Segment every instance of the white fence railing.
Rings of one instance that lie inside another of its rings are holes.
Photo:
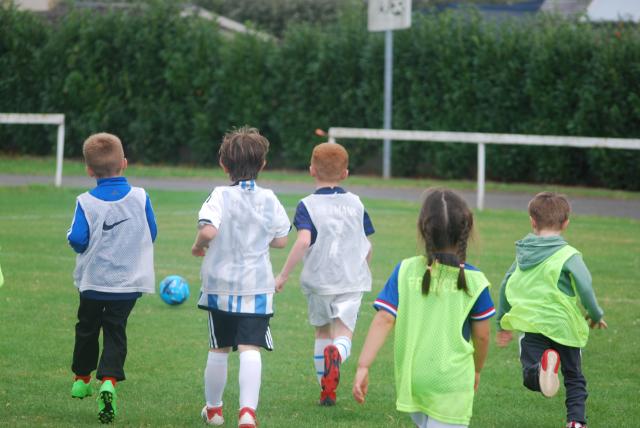
[[[477,157],[478,182],[477,187],[477,207],[480,211],[484,208],[485,186],[485,167],[486,163],[485,144],[549,146],[588,148],[598,148],[640,150],[640,139],[603,138],[595,137],[573,137],[512,134],[496,134],[465,132],[428,131],[386,130],[382,129],[344,128],[335,127],[329,129],[328,136],[330,142],[335,143],[337,139],[358,139],[381,140],[387,139],[401,141],[423,141],[449,143],[466,143],[477,144],[478,148]],[[386,161],[390,163],[390,159]]]
[[[35,124],[58,125],[57,134],[56,163],[56,169],[54,181],[56,187],[61,187],[64,145],[65,125],[65,116],[62,114],[34,114],[12,113],[0,113],[0,124]]]

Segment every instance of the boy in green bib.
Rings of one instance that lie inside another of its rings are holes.
[[[591,276],[579,252],[568,244],[561,235],[569,225],[570,204],[565,196],[549,192],[543,192],[536,195],[529,203],[528,207],[533,233],[516,242],[516,260],[506,274],[501,285],[497,321],[498,325],[497,342],[502,348],[512,340],[512,329],[524,333],[520,340],[520,358],[523,369],[523,384],[531,390],[540,392],[547,397],[553,397],[559,389],[558,368],[562,371],[566,392],[567,428],[577,428],[586,427],[586,381],[581,370],[581,350],[587,343],[589,328],[607,328],[602,309],[598,306],[591,283]],[[578,297],[587,312],[586,321],[577,303]]]

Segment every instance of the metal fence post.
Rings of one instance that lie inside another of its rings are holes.
[[[477,158],[478,179],[477,186],[477,209],[481,211],[484,209],[485,187],[485,143],[478,143]]]

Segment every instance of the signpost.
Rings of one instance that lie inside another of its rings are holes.
[[[411,24],[411,0],[369,0],[368,13],[368,30],[373,32],[380,31],[385,31],[385,54],[384,77],[384,106],[383,129],[391,129],[392,105],[392,88],[393,84],[392,80],[393,56],[393,30],[404,29],[409,28]],[[387,179],[391,177],[391,140],[384,138],[383,151],[383,177]]]

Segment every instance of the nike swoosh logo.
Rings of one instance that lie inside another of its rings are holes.
[[[112,229],[116,226],[130,219],[128,218],[120,221],[118,221],[116,222],[110,225],[109,226],[106,222],[106,220],[103,224],[103,231],[107,231]]]

